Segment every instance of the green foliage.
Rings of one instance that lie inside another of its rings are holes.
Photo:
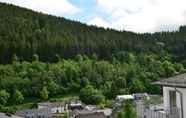
[[[80,101],[81,99],[84,103],[89,104],[99,104],[103,102],[104,100],[104,96],[97,90],[92,87],[94,86],[89,86],[91,85],[84,87],[86,88],[81,89],[80,94]]]
[[[109,29],[98,28],[94,26],[87,26],[78,22],[70,21],[66,19],[34,12],[26,9],[11,5],[0,3],[0,55],[0,101],[1,107],[7,105],[7,101],[17,104],[23,103],[24,97],[38,97],[42,100],[47,100],[51,97],[73,94],[78,94],[84,103],[93,104],[103,104],[102,102],[109,99],[114,99],[116,95],[121,94],[135,93],[137,92],[160,93],[160,87],[151,85],[151,83],[160,79],[186,72],[184,68],[186,65],[186,55],[185,51],[186,46],[185,35],[186,27],[184,26],[180,27],[180,31],[174,32],[168,32],[149,34],[139,34],[123,31],[117,31]]]
[[[50,96],[57,95],[59,93],[60,89],[59,85],[57,84],[53,81],[52,81],[48,83],[48,88],[47,86],[49,93]]]
[[[175,61],[182,61],[186,59],[185,49],[186,45],[185,36],[185,26],[180,27],[180,30],[176,32],[163,32],[151,34],[146,33],[144,34],[139,34],[131,32],[123,31],[117,31],[109,29],[99,28],[95,26],[88,26],[79,22],[76,22],[68,20],[67,19],[39,13],[26,9],[11,5],[0,3],[0,16],[1,20],[0,29],[0,42],[1,52],[0,63],[11,63],[13,55],[17,55],[22,60],[32,61],[32,57],[35,53],[39,55],[41,61],[50,62],[55,62],[61,58],[59,57],[70,58],[74,57],[79,54],[89,55],[93,59],[97,60],[97,57],[104,59],[112,60],[111,54],[117,55],[115,58],[122,62],[132,63],[138,59],[135,58],[135,54],[146,53],[155,53],[160,55],[161,59],[169,60],[167,54],[174,58]],[[39,58],[34,58],[34,60],[38,60]]]
[[[145,88],[142,82],[138,80],[134,80],[132,83],[131,87],[130,88],[130,92],[133,93],[140,93],[145,92],[145,90],[144,92]]]
[[[0,111],[6,113],[10,113],[14,114],[15,113],[17,109],[14,107],[1,107],[0,105]]]
[[[163,64],[163,68],[164,66],[166,76],[169,77],[175,74],[176,71],[173,64],[168,61],[164,61]]]
[[[33,57],[33,61],[39,61],[39,56],[36,54],[34,54]]]
[[[48,97],[49,93],[46,87],[43,87],[41,91],[40,92],[40,99],[43,100],[48,100],[48,99],[49,95]]]
[[[65,112],[63,118],[69,118],[68,114],[69,113]]]
[[[166,60],[161,60],[159,56],[155,54],[135,55],[133,54],[135,61],[127,62],[124,61],[120,62],[115,58],[117,63],[113,63],[105,60],[95,60],[90,58],[86,56],[78,55],[79,59],[63,59],[58,62],[54,63],[45,63],[38,60],[30,62],[24,61],[15,60],[14,63],[5,65],[0,65],[0,90],[5,90],[9,93],[15,93],[9,97],[9,101],[19,101],[15,103],[18,104],[23,100],[14,100],[16,99],[15,95],[19,96],[30,97],[38,97],[42,100],[47,100],[54,96],[61,96],[76,93],[77,95],[80,94],[80,98],[87,103],[95,104],[99,104],[106,99],[115,99],[116,95],[123,94],[135,93],[137,92],[160,93],[160,88],[156,86],[151,85],[151,82],[159,80],[161,77],[165,77],[184,72],[185,70],[182,64]],[[16,95],[14,89],[18,90],[23,95]]]
[[[10,96],[10,94],[5,90],[0,90],[0,105],[6,105]]]
[[[178,63],[177,62],[174,66],[174,67],[176,71],[176,72],[180,73],[181,71],[181,73],[185,72],[185,70],[182,64]]]
[[[24,97],[20,91],[19,90],[15,90],[14,94],[13,95],[13,101],[16,105],[17,104],[23,103]]]
[[[137,116],[136,111],[135,111],[133,106],[130,102],[126,102],[124,105],[123,111],[119,112],[117,118],[137,118]]]

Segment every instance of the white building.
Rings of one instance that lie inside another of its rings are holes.
[[[55,118],[58,117],[56,118],[60,117],[59,118],[63,117],[64,113],[67,112],[67,105],[59,102],[60,103],[54,102],[55,103],[49,102],[41,102],[43,103],[38,103],[38,108],[36,109],[27,109],[21,110],[16,112],[16,115],[19,116],[26,118]],[[0,118],[4,118],[5,117],[0,117]]]
[[[117,95],[116,97],[116,101],[121,102],[128,100],[134,100],[134,96],[132,95]]]
[[[156,85],[161,85],[163,88],[163,93],[164,109],[165,111],[174,112],[174,113],[177,112],[179,113],[179,118],[186,118],[186,74],[181,74],[183,75],[178,75],[173,77],[167,78],[169,79],[164,79],[160,81],[153,83]]]
[[[60,103],[56,102],[52,103],[53,102],[44,102],[42,103],[38,103],[38,109],[48,109],[50,113],[54,113],[52,114],[57,113],[62,113],[66,112],[67,108],[67,105],[59,102]]]

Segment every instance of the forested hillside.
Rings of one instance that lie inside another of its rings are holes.
[[[155,94],[159,94],[161,92],[159,87],[151,85],[151,82],[177,74],[186,72],[182,65],[178,63],[171,63],[169,56],[162,57],[155,55],[134,55],[131,53],[123,53],[122,56],[114,56],[111,62],[103,60],[98,60],[95,54],[90,58],[86,56],[77,55],[73,60],[71,59],[66,60],[66,59],[59,58],[57,62],[52,64],[44,63],[40,61],[37,55],[34,55],[32,62],[28,62],[26,61],[20,62],[18,58],[14,56],[12,64],[0,65],[0,111],[9,112],[15,112],[18,108],[11,106],[18,105],[24,103],[31,98],[37,98],[41,101],[49,100],[51,98],[57,96],[64,96],[72,94],[77,94],[84,103],[91,104],[96,104],[104,106],[110,104],[107,100],[111,100],[115,99],[116,95],[125,94],[129,94],[141,92],[146,92]]]
[[[56,62],[56,55],[66,58],[73,57],[78,54],[82,54],[91,55],[95,52],[99,58],[111,59],[113,53],[121,51],[127,51],[135,53],[150,53],[148,52],[158,53],[162,51],[170,53],[173,58],[180,61],[186,58],[185,50],[186,40],[186,32],[184,27],[180,28],[180,31],[176,32],[169,32],[149,34],[136,34],[131,32],[121,31],[117,31],[109,29],[98,28],[93,26],[87,26],[87,25],[57,17],[34,12],[33,11],[17,7],[12,5],[7,5],[0,2],[0,63],[10,63],[13,55],[15,54],[23,60],[30,60],[34,54],[39,54],[41,61]]]
[[[186,72],[184,68],[186,65],[186,27],[180,27],[180,30],[176,32],[165,32],[149,34],[139,34],[131,32],[121,31],[117,31],[109,29],[98,28],[94,26],[88,26],[79,22],[70,21],[64,18],[38,13],[27,9],[21,8],[11,5],[0,3],[0,87],[0,111],[7,112],[15,112],[16,108],[11,106],[25,103],[29,99],[34,97],[41,101],[48,100],[52,97],[59,96],[63,96],[71,94],[76,94],[84,103],[91,104],[107,105],[109,100],[113,100],[117,94],[126,94],[140,92],[146,92],[156,94],[161,92],[159,87],[151,85],[151,82],[177,74]]]

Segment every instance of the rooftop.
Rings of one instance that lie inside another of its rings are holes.
[[[80,110],[75,110],[74,113],[75,117],[78,118],[106,118],[106,115],[105,117],[104,112],[90,111],[84,110],[78,111]]]
[[[44,108],[42,109],[26,109],[18,111],[15,113],[17,116],[26,117],[24,116],[31,115],[42,114],[46,114],[46,116],[49,112],[48,109]],[[1,117],[0,116],[0,118],[1,118]]]
[[[19,117],[14,115],[3,113],[0,112],[0,118],[21,118],[23,117]]]
[[[129,100],[134,99],[134,96],[132,95],[118,95],[117,94],[116,99],[118,99],[121,100],[119,99],[125,100]]]
[[[164,79],[161,80],[153,83],[154,85],[158,85],[172,87],[186,88],[186,73],[184,74],[178,75]]]
[[[64,103],[58,102],[40,102],[42,103],[38,103],[38,106],[48,107],[51,108],[55,107],[64,106]]]

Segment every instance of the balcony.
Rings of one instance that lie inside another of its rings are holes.
[[[161,105],[147,105],[149,106],[142,104],[144,103],[139,103],[139,100],[136,104],[136,110],[138,118],[181,118],[180,115],[181,111],[180,113],[180,109],[176,108],[177,107],[171,108],[165,108]]]

